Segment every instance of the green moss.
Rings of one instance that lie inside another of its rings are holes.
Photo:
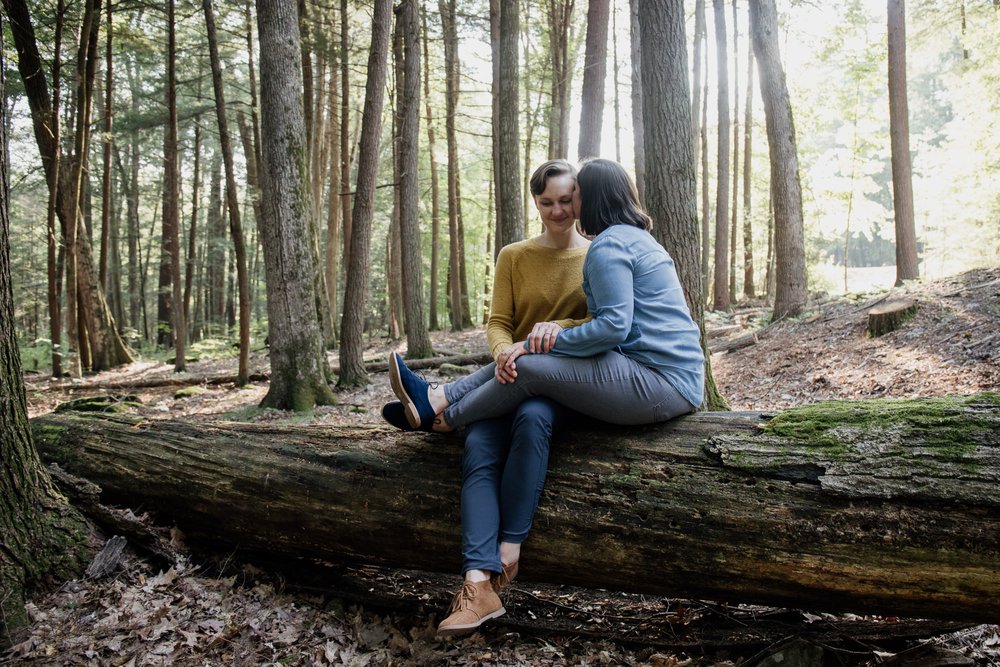
[[[174,399],[180,399],[198,396],[207,392],[205,388],[201,386],[192,386],[190,387],[186,387],[175,392]]]
[[[801,441],[813,447],[823,447],[825,454],[847,453],[846,443],[851,432],[863,433],[868,437],[874,434],[893,432],[898,440],[905,442],[908,435],[918,436],[921,445],[932,449],[944,459],[961,463],[989,435],[996,433],[1000,403],[1000,393],[988,392],[974,395],[919,399],[873,399],[861,401],[831,401],[795,408],[782,412],[763,426],[763,432],[776,436]]]

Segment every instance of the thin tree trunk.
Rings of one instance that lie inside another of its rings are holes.
[[[501,0],[499,44],[500,76],[498,92],[499,98],[499,126],[493,129],[500,135],[499,156],[500,179],[497,184],[497,193],[500,215],[499,221],[500,235],[496,243],[501,247],[523,239],[523,225],[519,174],[520,170],[520,144],[518,92],[519,80],[518,45],[520,26],[518,0]]]
[[[206,23],[220,141],[226,178],[226,194],[231,236],[233,241],[236,264],[239,322],[240,353],[238,365],[237,386],[248,384],[249,378],[250,328],[250,305],[249,282],[245,242],[243,235],[233,157],[233,153],[226,112],[221,63],[219,56],[214,15],[211,0],[203,0]]]
[[[616,162],[621,163],[621,123],[619,82],[620,66],[618,48],[617,13],[617,5],[613,4],[611,10],[612,57],[613,67],[613,102],[615,157]]]
[[[402,277],[401,227],[400,222],[400,127],[401,123],[399,102],[403,77],[402,24],[397,15],[394,25],[392,46],[393,80],[390,92],[390,106],[392,110],[392,124],[391,128],[393,171],[393,204],[389,234],[386,240],[386,258],[387,274],[386,287],[389,322],[388,326],[390,340],[401,340],[403,330]]]
[[[53,144],[56,148],[52,155],[50,172],[47,176],[49,187],[49,197],[47,207],[47,286],[51,348],[52,377],[62,377],[63,373],[62,333],[60,301],[62,278],[58,256],[60,252],[60,236],[56,230],[58,192],[60,187],[61,157],[61,125],[59,115],[59,110],[61,91],[61,59],[62,35],[65,13],[64,0],[58,0],[57,5],[52,73],[53,79],[53,95],[51,112],[47,121]]]
[[[888,77],[893,198],[896,244],[896,286],[902,285],[903,281],[916,279],[920,276],[915,229],[912,180],[912,166],[909,142],[908,102],[907,95],[905,0],[888,0]]]
[[[99,284],[108,292],[108,271],[111,216],[113,205],[113,194],[111,186],[111,170],[113,137],[112,133],[114,108],[113,103],[113,2],[107,2],[106,9],[105,89],[104,118],[103,132],[102,213],[99,265]]]
[[[356,386],[366,382],[367,376],[363,363],[363,317],[368,281],[368,266],[378,153],[392,15],[392,0],[376,0],[372,24],[372,37],[367,70],[368,76],[358,156],[359,160],[357,186],[355,192],[349,263],[347,267],[340,351],[340,386]]]
[[[341,171],[340,136],[339,125],[340,103],[339,97],[340,91],[339,84],[340,68],[335,65],[331,70],[331,78],[329,90],[328,109],[330,120],[327,126],[327,136],[329,167],[329,186],[327,200],[327,235],[325,268],[326,272],[327,306],[333,325],[334,344],[338,336],[338,288],[340,271],[341,245],[341,198],[340,194],[343,189],[344,178]]]
[[[434,332],[440,328],[438,313],[438,283],[440,256],[439,248],[440,240],[440,189],[434,125],[432,110],[430,86],[429,38],[426,16],[426,6],[424,6],[421,13],[423,31],[424,81],[423,79],[426,116],[431,183],[431,217],[432,233],[429,291],[429,329]]]
[[[729,227],[730,146],[729,142],[730,120],[728,73],[728,46],[725,11],[725,0],[713,0],[716,49],[717,86],[718,90],[717,173],[715,224],[713,301],[713,310],[726,310],[730,309],[729,288]]]
[[[350,98],[349,23],[348,0],[340,0],[340,58],[341,76],[340,81],[341,91],[340,142],[341,175],[342,183],[340,202],[342,210],[343,232],[343,267],[350,268],[350,253],[352,245],[353,209],[349,186],[352,166],[351,152],[352,144],[349,132],[350,118]]]
[[[137,130],[133,129],[130,136],[129,149],[130,188],[127,206],[128,247],[128,263],[129,323],[134,329],[143,330],[142,317],[143,296],[139,289],[141,281],[139,271],[141,264],[139,207],[139,173],[140,169],[139,134]],[[131,102],[131,112],[136,116],[139,112],[139,89],[133,63],[130,59],[127,63]]]
[[[310,247],[309,227],[311,203],[307,173],[305,134],[302,105],[302,78],[298,15],[295,6],[282,0],[257,0],[260,52],[261,98],[266,107],[262,111],[262,216],[259,226],[262,232],[266,273],[271,373],[269,390],[260,405],[280,409],[307,410],[316,405],[332,404],[334,399],[327,382],[329,371],[323,350],[319,323],[317,318],[314,276],[316,269]],[[232,180],[227,167],[227,182]]]
[[[745,296],[751,299],[755,297],[753,261],[753,242],[751,212],[752,195],[751,186],[752,142],[753,106],[753,74],[754,62],[752,46],[748,39],[747,58],[747,78],[745,100],[744,141],[743,186],[743,223],[744,271],[743,289]]]
[[[777,15],[774,0],[760,0],[751,3],[751,33],[758,65],[761,93],[764,102],[771,168],[771,194],[774,208],[775,260],[775,297],[773,318],[778,319],[799,313],[806,304],[805,260],[802,203],[794,125],[784,72],[781,62],[777,29]]]
[[[696,10],[701,16],[704,74],[702,89],[700,133],[701,189],[701,271],[702,277],[701,286],[703,303],[707,304],[712,280],[710,273],[711,263],[711,223],[708,142],[708,103],[709,93],[708,70],[707,25],[705,14],[706,9],[704,0],[699,0]]]
[[[635,171],[635,179],[640,202],[645,205],[646,156],[644,140],[644,120],[642,112],[642,84],[641,43],[638,4],[638,0],[629,0],[630,16],[630,37],[632,70],[631,81],[631,98]]]
[[[740,175],[739,150],[740,135],[739,128],[739,97],[740,91],[738,71],[739,61],[738,56],[739,52],[737,0],[732,0],[733,64],[733,97],[734,101],[732,122],[733,126],[733,137],[732,152],[733,156],[732,173],[732,193],[730,230],[729,265],[729,300],[731,304],[736,302],[737,298],[736,285],[736,265],[738,220],[739,186]]]
[[[548,19],[550,36],[550,50],[552,61],[552,85],[549,130],[549,159],[569,158],[569,116],[572,75],[569,53],[570,32],[572,27],[572,16],[575,0],[547,0]]]
[[[400,137],[399,153],[401,174],[399,183],[403,297],[406,318],[407,356],[411,358],[426,358],[434,354],[424,319],[422,304],[421,254],[419,225],[419,141],[421,54],[417,0],[403,0],[398,10],[397,20],[402,27],[403,77],[399,95]]]
[[[580,137],[578,147],[578,158],[581,159],[600,156],[605,85],[610,0],[589,0],[587,18],[586,41],[584,63],[584,74],[581,95]]]
[[[171,294],[172,331],[175,356],[175,372],[183,372],[186,367],[186,324],[184,315],[182,283],[180,267],[181,254],[179,208],[180,190],[178,160],[178,138],[176,84],[176,41],[175,0],[167,0],[168,36],[166,102],[168,117],[165,130],[163,219],[164,235],[169,244],[169,266]]]
[[[201,149],[201,125],[196,119],[194,133],[194,162],[192,176],[192,189],[191,198],[192,202],[185,267],[183,305],[185,321],[192,340],[198,338],[191,315],[190,307],[196,264],[198,221],[200,211]]]
[[[459,170],[456,122],[458,103],[460,67],[458,60],[458,45],[455,0],[438,0],[442,24],[445,60],[446,100],[446,135],[448,162],[447,182],[448,194],[449,237],[449,258],[448,279],[451,327],[453,331],[461,330],[464,319],[460,267],[462,249],[459,233]],[[494,119],[499,115],[499,100],[494,97]],[[494,177],[499,179],[499,162],[494,162]],[[494,138],[494,158],[499,150],[498,139]],[[493,8],[495,3],[491,3],[491,17]]]

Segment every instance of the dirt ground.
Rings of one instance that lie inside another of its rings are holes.
[[[0,664],[63,665],[599,665],[720,665],[783,664],[1000,665],[1000,628],[880,617],[867,617],[662,598],[557,586],[516,584],[506,605],[510,613],[471,636],[447,641],[434,638],[434,628],[459,577],[368,568],[283,572],[281,564],[241,563],[211,555],[187,553],[180,532],[174,531],[175,546],[184,555],[179,565],[164,571],[128,550],[120,568],[108,578],[65,582],[55,591],[42,592],[28,604],[33,624],[29,637],[0,657]],[[829,399],[927,396],[1000,390],[1000,268],[969,272],[946,280],[817,302],[801,316],[767,326],[764,304],[747,304],[731,313],[706,315],[713,347],[753,334],[754,345],[711,357],[718,388],[734,410],[772,409]],[[337,393],[338,403],[303,416],[255,407],[267,391],[264,381],[239,390],[228,383],[199,384],[197,379],[235,373],[235,358],[191,362],[187,375],[178,376],[165,364],[147,361],[73,382],[55,382],[43,375],[26,375],[30,415],[40,415],[71,399],[111,393],[135,395],[142,404],[132,410],[149,418],[377,425],[381,405],[392,398],[385,372],[371,373],[368,387]],[[918,313],[898,330],[875,339],[865,335],[868,309],[899,298],[915,300]],[[433,333],[435,348],[447,354],[479,353],[486,346],[483,330]],[[382,360],[390,350],[405,351],[405,342],[371,339],[365,357]],[[177,397],[180,386],[141,387],[153,378],[188,378],[197,389]],[[250,369],[265,375],[268,369],[266,355],[256,353]],[[810,663],[795,655],[820,655]],[[449,379],[429,370],[429,379]]]

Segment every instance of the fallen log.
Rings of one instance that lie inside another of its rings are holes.
[[[624,428],[590,425],[564,435],[553,444],[549,478],[522,565],[522,578],[694,598],[985,622],[1000,620],[1000,393],[984,393],[972,397],[823,403],[768,415],[757,413],[703,413],[648,427]],[[103,487],[106,501],[128,504],[176,522],[191,540],[242,552],[446,571],[458,570],[461,439],[368,428],[295,427],[254,424],[192,424],[112,415],[61,413],[34,419],[32,433],[43,457]]]
[[[711,354],[726,353],[742,349],[757,344],[759,335],[755,332],[751,332],[732,339],[712,342],[709,346]]]

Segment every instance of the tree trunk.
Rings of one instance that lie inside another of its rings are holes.
[[[717,138],[717,177],[715,223],[713,305],[713,310],[728,310],[730,306],[728,282],[729,282],[729,215],[730,153],[729,137],[730,117],[728,79],[728,45],[725,18],[725,0],[713,0],[717,59],[716,60],[718,97],[717,104],[718,123]]]
[[[51,361],[53,378],[62,377],[62,322],[60,304],[62,277],[59,260],[61,235],[56,230],[61,153],[60,149],[52,153],[52,164],[47,177],[49,189],[49,198],[47,204],[47,283],[48,308],[52,354]],[[55,29],[53,63],[53,95],[51,112],[47,121],[49,134],[55,147],[61,146],[61,125],[59,115],[59,107],[61,91],[61,58],[62,36],[65,9],[63,0],[58,0]]]
[[[195,340],[200,336],[193,321],[191,313],[191,302],[194,286],[194,278],[198,262],[197,253],[198,249],[197,236],[200,211],[201,161],[201,126],[196,121],[194,131],[194,163],[192,171],[192,187],[191,200],[192,204],[188,237],[188,244],[185,261],[185,268],[183,301],[184,317],[191,339]]]
[[[708,103],[709,93],[708,70],[707,29],[706,9],[704,0],[700,0],[696,6],[696,12],[700,12],[701,18],[702,43],[705,47],[703,53],[704,77],[702,87],[702,99],[699,143],[700,143],[701,191],[701,214],[700,218],[701,244],[701,299],[704,304],[708,303],[709,292],[712,281],[710,275],[711,247],[709,169],[708,146]]]
[[[799,313],[805,306],[807,297],[806,290],[804,240],[802,202],[794,124],[779,48],[777,16],[774,0],[761,0],[750,3],[751,34],[758,66],[761,93],[764,103],[771,169],[771,189],[774,212],[775,254],[775,297],[773,318],[778,319]]]
[[[372,24],[372,38],[367,71],[366,93],[358,155],[359,161],[354,203],[349,260],[347,266],[340,350],[341,373],[338,384],[345,387],[362,385],[368,380],[363,363],[363,316],[368,284],[368,264],[380,135],[392,14],[391,0],[376,0]]]
[[[709,409],[727,409],[714,383],[704,327],[704,309],[701,294],[693,146],[691,128],[685,29],[682,7],[677,3],[661,3],[656,0],[640,0],[642,57],[643,63],[644,142],[651,155],[663,156],[647,164],[647,208],[654,221],[653,233],[674,260],[691,316],[701,329],[701,342],[705,355],[705,382],[706,404]]]
[[[341,91],[340,142],[341,175],[342,183],[340,201],[342,211],[343,233],[343,265],[345,269],[351,266],[350,261],[351,235],[353,223],[352,218],[352,204],[349,185],[352,165],[349,129],[350,121],[350,98],[349,23],[348,0],[340,0],[340,58],[341,76],[340,81]]]
[[[729,285],[728,292],[730,304],[737,302],[736,281],[736,266],[739,192],[740,167],[739,156],[739,96],[740,92],[738,71],[739,59],[738,18],[736,0],[732,0],[733,64],[733,115],[732,119],[733,133],[732,153],[733,157],[732,168],[732,192],[730,230],[729,261]]]
[[[339,85],[340,69],[335,66],[331,71],[328,105],[330,120],[327,129],[327,135],[329,166],[329,181],[327,201],[327,226],[325,263],[327,298],[327,306],[333,325],[334,344],[339,336],[338,327],[339,294],[338,289],[341,265],[341,192],[344,188],[345,179],[341,170],[340,132],[339,128],[340,116]]]
[[[753,74],[754,62],[752,46],[748,42],[747,57],[747,78],[745,100],[744,143],[743,184],[743,236],[744,258],[744,278],[743,285],[744,295],[751,299],[755,297],[753,262],[753,242],[751,212],[752,197],[751,184],[753,104]]]
[[[0,465],[5,473],[0,476],[0,574],[0,650],[22,639],[30,621],[24,607],[25,592],[46,581],[77,576],[82,570],[87,558],[86,526],[79,515],[52,486],[34,448],[29,427],[20,359],[14,327],[6,325],[15,321],[10,261],[7,118],[7,104],[0,104],[0,322],[6,323],[0,329],[0,423]],[[5,71],[3,35],[6,31],[6,17],[0,17],[0,72]],[[4,77],[0,75],[0,99],[5,99]]]
[[[640,25],[638,8],[640,0],[629,0],[630,18],[631,70],[631,111],[633,130],[633,138],[635,181],[640,203],[645,206],[646,155],[644,140],[644,121],[642,113],[642,71]]]
[[[400,169],[400,218],[403,300],[405,312],[405,328],[407,340],[407,357],[422,358],[432,356],[433,350],[424,318],[422,303],[421,248],[419,222],[419,136],[421,67],[420,31],[417,0],[403,0],[397,10],[397,19],[402,27],[403,77],[399,90],[400,140],[399,147]]]
[[[385,252],[387,307],[389,338],[394,341],[401,340],[403,333],[404,319],[402,299],[402,266],[400,207],[400,128],[401,124],[400,111],[400,99],[403,76],[403,43],[402,24],[397,12],[398,7],[393,10],[396,15],[394,22],[392,45],[393,78],[390,93],[389,105],[392,110],[391,141],[393,168],[393,205]]]
[[[299,44],[298,14],[295,6],[281,0],[257,0],[262,110],[262,218],[259,225],[262,232],[267,288],[271,374],[269,391],[262,401],[261,406],[300,411],[335,402],[327,381],[328,370],[317,316],[313,257],[309,232],[311,205],[306,159],[307,153],[302,106],[301,52]]]
[[[129,325],[135,329],[142,331],[142,307],[144,300],[140,289],[141,279],[139,273],[141,261],[139,208],[139,185],[140,159],[139,132],[132,128],[129,145],[129,180],[130,186],[127,206],[128,250]],[[131,61],[127,61],[127,69],[129,81],[132,113],[138,115],[140,108],[139,103],[140,89]]]
[[[114,111],[113,100],[113,2],[108,2],[106,8],[105,90],[103,135],[102,139],[103,148],[102,163],[102,209],[99,266],[99,283],[107,294],[109,290],[108,275],[109,249],[113,203],[111,172],[113,137],[113,115]]]
[[[549,143],[548,158],[553,159],[567,159],[569,155],[569,116],[572,75],[569,48],[573,9],[576,0],[546,0],[547,16],[549,29],[552,81],[549,126]]]
[[[460,77],[460,65],[458,59],[458,44],[455,0],[439,0],[439,10],[441,15],[445,61],[446,101],[446,135],[448,162],[447,183],[448,192],[449,246],[448,288],[451,327],[453,331],[461,330],[464,319],[460,267],[463,250],[460,243],[459,226],[459,174],[458,147],[456,123]],[[499,112],[498,101],[494,99],[494,120]],[[494,156],[495,160],[499,146],[494,138]],[[495,164],[494,171],[495,177],[499,177],[499,168]]]
[[[970,397],[822,403],[766,416],[759,413],[703,413],[643,428],[592,427],[558,437],[533,531],[530,568],[522,568],[523,578],[620,590],[800,608],[1000,622],[1000,506],[995,491],[1000,481],[1000,394],[988,393]],[[108,501],[153,510],[161,522],[176,522],[191,541],[230,553],[234,549],[286,558],[315,558],[451,571],[458,567],[460,440],[380,430],[260,425],[196,425],[131,418],[68,412],[37,418],[32,425],[41,452],[67,470],[101,485]]]
[[[707,48],[705,43],[707,32],[704,0],[696,0],[695,9],[695,18],[693,46],[693,60],[691,117],[692,127],[692,141],[694,160],[697,165],[699,156],[699,145],[701,132],[702,72],[703,49]],[[707,67],[703,75],[707,78]],[[696,168],[696,186],[698,181]]]
[[[520,146],[519,85],[518,44],[520,27],[519,14],[519,4],[517,0],[500,0],[499,59],[500,63],[499,98],[499,126],[492,129],[500,136],[498,155],[499,161],[499,180],[497,184],[497,196],[499,215],[499,237],[497,241],[499,248],[523,239],[523,225],[519,174]]]
[[[226,112],[221,62],[219,56],[214,15],[211,0],[203,0],[206,22],[220,142],[223,158],[226,180],[226,195],[231,237],[233,241],[236,262],[239,321],[239,357],[237,386],[247,385],[249,375],[250,331],[250,305],[249,282],[245,244],[243,235],[233,157],[233,153]]]
[[[598,157],[601,153],[601,141],[605,87],[610,0],[589,0],[587,19],[584,66],[584,73],[581,96],[580,136],[578,146],[578,158]]]
[[[438,314],[438,282],[440,258],[440,193],[438,165],[435,149],[436,145],[430,86],[429,40],[426,17],[426,7],[422,7],[421,15],[423,32],[424,83],[424,93],[428,142],[428,150],[431,184],[431,252],[429,290],[429,330],[434,331],[440,329]]]
[[[893,199],[896,242],[896,286],[902,285],[904,280],[918,279],[919,269],[915,230],[908,111],[906,64],[905,0],[888,0],[888,77]]]

